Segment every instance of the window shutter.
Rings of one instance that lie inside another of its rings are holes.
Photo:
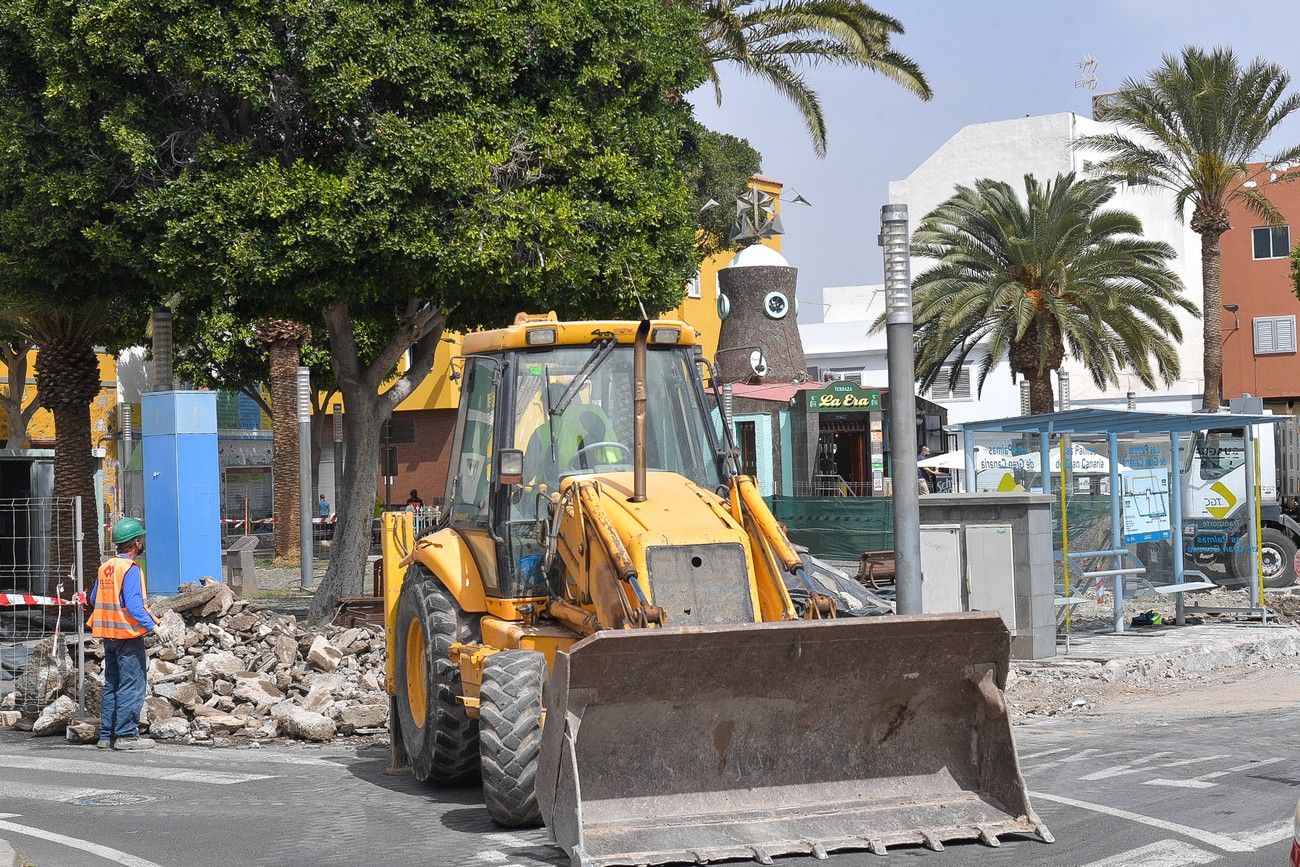
[[[959,373],[957,382],[952,392],[953,399],[960,400],[969,400],[971,397],[971,372],[969,367],[962,367]]]
[[[1261,318],[1254,319],[1254,350],[1256,354],[1265,354],[1275,352],[1275,326],[1273,318]]]
[[[1279,317],[1275,320],[1275,351],[1281,353],[1296,352],[1295,316]]]

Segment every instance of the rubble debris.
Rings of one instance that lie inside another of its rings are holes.
[[[42,710],[32,727],[32,733],[39,736],[59,734],[64,732],[77,713],[78,707],[75,700],[65,695],[61,695],[49,705]]]
[[[371,626],[314,628],[237,596],[229,588],[206,579],[200,584],[183,584],[178,595],[149,603],[160,619],[159,631],[146,639],[148,692],[141,714],[141,731],[156,739],[190,744],[243,746],[287,738],[323,743],[341,735],[382,735],[387,727],[388,697],[384,691],[385,647],[383,629]],[[58,661],[51,641],[32,654],[36,666],[28,666],[29,695],[44,695],[44,701],[29,701],[24,707],[46,707],[39,720],[17,720],[9,724],[50,734],[68,732],[69,741],[86,737],[90,718],[98,709],[102,685],[102,650],[97,639],[87,642],[86,695],[94,698],[95,710],[77,718],[75,668],[68,679],[68,660]]]

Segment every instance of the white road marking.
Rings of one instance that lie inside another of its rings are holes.
[[[1218,755],[1190,758],[1150,765],[1155,759],[1174,754],[1166,752],[1154,754],[1126,765],[1117,765],[1080,777],[1079,780],[1092,781],[1139,773],[1157,768],[1167,768],[1176,767],[1228,758],[1228,755]]]
[[[503,852],[496,850],[486,850],[479,853],[476,857],[478,861],[495,864],[500,864],[509,860],[509,856]]]
[[[1032,797],[1121,818],[1169,831],[1206,843],[1227,852],[1247,852],[1254,851],[1254,847],[1249,844],[1225,835],[1151,817],[1112,807],[1045,793],[1031,792]]]
[[[125,867],[162,867],[156,863],[109,847],[37,828],[6,821],[0,821],[0,830],[37,838],[71,848],[86,852]],[[0,819],[16,818],[18,814],[0,813]]]
[[[1070,748],[1066,747],[1058,748],[1045,750],[1020,756],[1021,762],[1045,756],[1064,752],[1068,752]]]
[[[527,848],[551,845],[548,833],[544,830],[519,833],[495,833],[485,835],[484,839],[506,848]],[[530,834],[536,839],[529,839],[523,834]]]
[[[274,778],[273,775],[251,774],[239,774],[150,765],[134,766],[109,762],[6,755],[0,757],[0,768],[107,776],[130,777],[146,779],[204,783],[219,785],[226,785]]]
[[[1169,839],[1157,842],[1137,849],[1083,865],[1083,867],[1189,867],[1211,863],[1219,859],[1219,855],[1181,841]]]
[[[277,752],[264,748],[257,750],[222,750],[221,761],[227,763],[262,765],[278,764],[346,768],[348,762],[357,760],[357,756],[339,755],[321,756],[301,755]],[[168,745],[161,755],[155,750],[155,756],[169,758],[176,757],[211,762],[213,754],[212,748]]]
[[[1229,835],[1246,843],[1257,850],[1289,838],[1294,834],[1294,823],[1291,819],[1285,821],[1272,823],[1253,830]]]
[[[1121,750],[1105,752],[1097,748],[1088,748],[1057,759],[1053,759],[1028,769],[1030,772],[1043,770],[1066,764],[1076,763],[1081,761],[1094,760],[1117,757],[1131,754],[1132,750]]]
[[[1284,761],[1283,757],[1245,763],[1234,767],[1181,780],[1163,778],[1144,781],[1144,785],[1152,785],[1196,789],[1205,789],[1214,787],[1219,784],[1210,781],[1237,772],[1249,770]]]

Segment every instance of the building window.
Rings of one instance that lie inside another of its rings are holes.
[[[1252,229],[1253,258],[1257,260],[1265,259],[1284,258],[1288,256],[1290,247],[1289,226],[1257,227]]]
[[[700,299],[702,295],[701,289],[700,274],[698,273],[688,281],[686,285],[686,297],[693,299]]]
[[[861,369],[836,369],[823,371],[823,376],[825,381],[846,381],[854,383],[861,386],[863,377]]]
[[[736,423],[737,444],[740,455],[741,473],[757,479],[757,448],[756,425],[755,421],[742,421]]]
[[[972,399],[971,384],[971,369],[968,365],[961,368],[955,386],[950,384],[952,369],[949,365],[940,369],[939,375],[930,391],[930,398],[939,401],[968,401]]]
[[[1254,352],[1257,355],[1268,354],[1295,353],[1297,349],[1296,344],[1296,316],[1284,316],[1254,317],[1253,322]]]
[[[1150,185],[1150,176],[1144,173],[1136,171],[1130,171],[1126,173],[1125,182],[1127,187],[1138,187]]]

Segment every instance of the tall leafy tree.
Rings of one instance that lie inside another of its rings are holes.
[[[1102,168],[1118,176],[1174,191],[1176,218],[1184,220],[1190,207],[1190,227],[1201,236],[1201,256],[1204,287],[1204,407],[1215,412],[1221,401],[1222,347],[1220,238],[1231,226],[1228,205],[1240,202],[1263,221],[1272,224],[1284,220],[1267,196],[1268,183],[1288,174],[1300,178],[1300,145],[1284,146],[1273,157],[1264,156],[1265,143],[1281,123],[1300,107],[1300,93],[1287,93],[1291,75],[1281,67],[1258,58],[1244,67],[1231,49],[1187,47],[1178,56],[1168,55],[1143,80],[1131,79],[1099,105],[1097,119],[1121,124],[1119,132],[1083,137],[1078,146],[1094,149],[1107,156]],[[1250,163],[1261,160],[1267,163],[1262,169]]]
[[[761,170],[761,156],[746,139],[712,131],[695,123],[694,152],[697,156],[695,208],[699,227],[698,246],[701,255],[707,256],[729,246],[728,235],[735,216],[735,200],[748,188],[751,176]]]
[[[858,0],[704,0],[701,6],[703,22],[699,40],[718,104],[722,104],[721,67],[730,62],[742,72],[764,81],[795,105],[808,129],[816,154],[824,156],[827,145],[827,128],[819,94],[807,83],[806,70],[825,65],[857,67],[881,74],[928,102],[933,91],[916,62],[894,49],[889,40],[904,33],[902,23]]]
[[[96,237],[136,271],[158,275],[192,304],[224,296],[249,319],[273,316],[324,327],[336,379],[346,402],[345,431],[351,457],[328,571],[312,603],[314,619],[331,617],[338,596],[362,591],[382,423],[427,373],[444,329],[503,324],[523,307],[589,317],[674,307],[695,264],[692,188],[683,156],[691,108],[678,97],[705,77],[695,45],[700,21],[693,9],[656,0],[609,0],[586,4],[545,0],[469,0],[449,5],[402,0],[339,0],[330,4],[272,0],[241,4],[201,0],[147,14],[136,4],[94,0],[71,5],[44,0],[13,0],[46,51],[41,56],[65,97],[96,106],[99,127],[113,131],[114,154],[135,168],[131,199],[115,212],[121,219]]]
[[[35,348],[34,344],[17,329],[10,327],[8,338],[0,337],[0,362],[5,366],[6,380],[0,387],[0,411],[5,414],[7,434],[4,447],[11,449],[26,448],[29,442],[27,431],[29,423],[41,405],[39,392],[27,393],[29,365],[29,355]]]
[[[9,330],[37,349],[35,372],[41,403],[52,412],[55,424],[54,497],[81,497],[84,527],[95,528],[96,502],[89,405],[101,389],[96,345],[113,346],[142,325],[146,285],[102,254],[92,235],[111,216],[112,206],[127,197],[120,166],[104,156],[113,149],[104,130],[59,88],[39,59],[41,45],[19,4],[0,5],[0,307]],[[92,571],[100,557],[99,534],[92,530],[84,535],[83,562]],[[72,563],[72,554],[60,540],[55,555],[61,563]]]
[[[953,388],[961,367],[981,340],[988,352],[976,379],[980,391],[992,367],[1009,358],[1011,370],[1029,379],[1032,413],[1053,411],[1051,376],[1069,356],[1083,364],[1099,387],[1117,386],[1121,371],[1130,371],[1148,387],[1175,381],[1180,370],[1176,344],[1182,337],[1173,309],[1196,310],[1183,296],[1181,282],[1168,264],[1176,255],[1168,244],[1143,239],[1140,219],[1126,211],[1104,208],[1115,192],[1108,180],[1079,180],[1069,173],[1044,183],[1027,174],[1022,198],[1008,183],[984,179],[969,187],[958,187],[955,194],[922,219],[913,237],[912,254],[938,262],[914,279],[915,340],[918,381],[925,389],[937,382],[945,365],[950,365]]]

